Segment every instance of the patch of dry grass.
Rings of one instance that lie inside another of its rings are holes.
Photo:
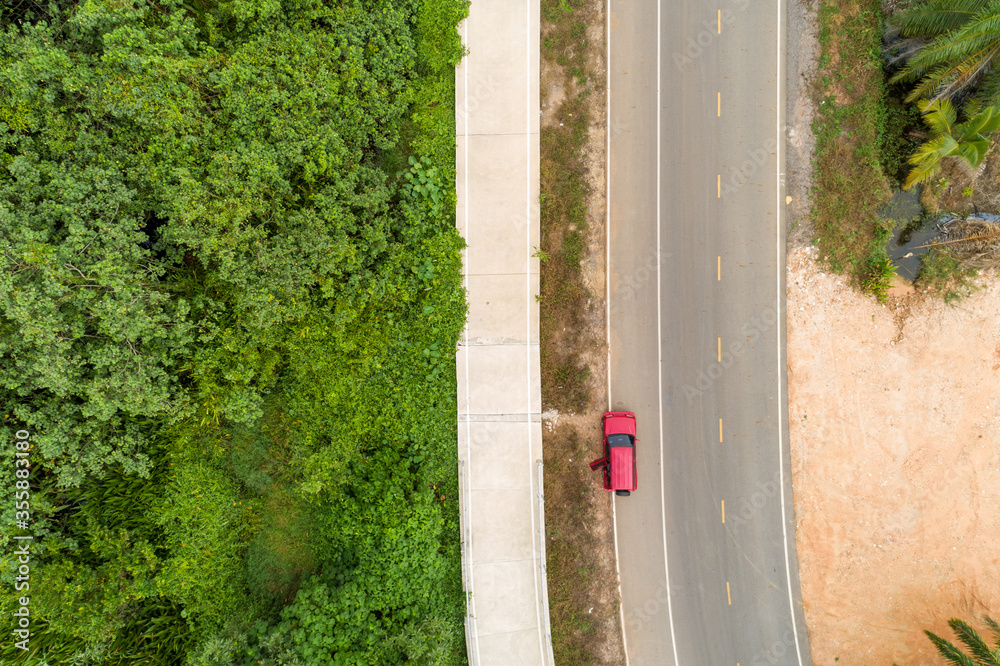
[[[833,271],[853,275],[861,284],[867,279],[879,235],[885,235],[878,211],[890,199],[890,183],[883,171],[881,150],[886,141],[890,120],[885,101],[886,96],[881,54],[881,9],[879,0],[822,0],[819,10],[821,56],[815,89],[817,112],[812,128],[816,137],[815,188],[813,217],[821,256]]]
[[[594,27],[604,26],[601,0],[542,0],[542,109],[540,169],[541,211],[540,342],[543,409],[561,413],[557,425],[547,421],[544,436],[546,539],[550,615],[555,663],[577,666],[621,664],[624,659],[617,591],[610,501],[586,463],[599,456],[599,418],[607,399],[595,375],[604,372],[597,361],[604,355],[603,278],[587,261],[601,245],[603,231],[587,221],[603,208],[603,162],[594,146],[603,144],[601,123],[605,100],[603,69],[604,35]]]

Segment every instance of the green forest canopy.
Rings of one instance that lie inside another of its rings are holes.
[[[25,428],[32,440],[33,656],[61,664],[74,655],[84,663],[304,663],[458,663],[463,661],[455,479],[454,350],[465,312],[454,211],[454,66],[464,53],[455,28],[468,9],[464,0],[274,0],[21,2],[4,2],[0,22],[0,216],[0,398],[8,433]],[[4,612],[13,609],[13,501],[4,503]],[[13,453],[1,470],[13,496]],[[21,657],[4,642],[0,660]]]

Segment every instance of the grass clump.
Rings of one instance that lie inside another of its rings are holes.
[[[922,258],[921,269],[917,279],[917,284],[942,297],[946,303],[953,303],[971,294],[973,290],[972,279],[976,273],[975,269],[963,267],[960,261],[948,250],[944,248],[931,248]]]
[[[891,286],[897,272],[897,268],[887,254],[886,247],[892,236],[893,223],[889,221],[881,221],[875,229],[865,256],[864,264],[860,269],[861,286],[863,290],[873,295],[882,303],[886,300],[888,290]]]
[[[930,249],[923,259],[918,281],[920,285],[943,297],[946,302],[952,302],[969,295],[976,289],[974,278],[982,271],[1000,268],[1000,224],[983,220],[957,218],[943,225],[944,233],[941,239],[931,244]]]

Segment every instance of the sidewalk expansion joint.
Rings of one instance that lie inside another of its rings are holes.
[[[541,412],[532,412],[530,413],[484,414],[478,414],[460,413],[458,416],[459,423],[476,422],[541,422]]]

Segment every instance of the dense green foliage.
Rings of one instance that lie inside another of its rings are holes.
[[[894,72],[890,82],[908,85],[904,101],[917,105],[929,130],[924,141],[907,160],[912,167],[905,184],[906,188],[932,179],[940,172],[942,159],[948,159],[968,168],[972,174],[982,164],[990,145],[988,137],[996,128],[996,109],[1000,107],[1000,71],[997,67],[1000,50],[1000,0],[918,0],[897,10],[887,21],[888,65]],[[958,124],[959,110],[963,111],[967,121]]]
[[[2,638],[0,662],[15,663],[299,664],[459,663],[464,662],[455,480],[454,351],[465,313],[454,211],[453,67],[463,53],[455,27],[468,10],[465,0],[288,0],[211,2],[90,0],[78,3],[4,3],[0,20],[0,395],[9,442],[17,428],[31,432],[32,637],[29,657]],[[3,503],[2,626],[16,607],[13,500]],[[2,482],[13,497],[13,453],[0,457]]]
[[[889,21],[890,53],[892,62],[902,65],[892,80],[913,83],[913,88],[906,100],[914,103],[921,98],[961,100],[971,94],[988,106],[1000,102],[1000,70],[996,66],[1000,57],[1000,0],[918,0],[896,13]]]

